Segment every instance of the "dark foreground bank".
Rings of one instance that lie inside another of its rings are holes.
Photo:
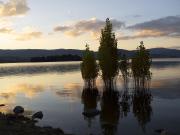
[[[22,115],[20,116],[18,116],[14,114],[4,114],[0,113],[0,135],[67,135],[69,134],[65,134],[62,129],[56,128],[57,129],[50,127],[42,127],[36,126],[36,120],[33,120]]]
[[[38,118],[40,121],[43,117],[43,113],[41,111],[37,112],[30,117],[27,117],[23,115],[24,111],[24,108],[21,106],[16,106],[13,110],[14,113],[9,114],[5,114],[0,112],[0,135],[67,135],[59,128],[45,127],[41,127],[36,125]],[[4,104],[0,104],[0,107],[4,107],[6,105]]]

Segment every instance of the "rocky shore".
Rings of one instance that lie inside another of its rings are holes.
[[[30,118],[26,117],[21,114],[22,115],[12,114],[6,114],[0,113],[0,135],[71,135],[69,134],[65,134],[60,128],[44,127],[37,126],[36,123],[39,122],[35,119]]]

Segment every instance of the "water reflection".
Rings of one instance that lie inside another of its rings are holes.
[[[104,135],[114,135],[116,133],[118,124],[119,122],[120,113],[119,98],[119,92],[117,90],[113,89],[105,89],[103,92],[103,94],[101,100],[101,105],[100,122],[101,126],[103,131],[102,131]]]
[[[121,92],[120,99],[120,111],[121,117],[127,117],[128,113],[130,112],[131,100],[131,95],[130,95],[128,90],[126,88],[125,90]]]
[[[180,110],[180,93],[179,89],[180,85],[180,70],[179,72],[180,65],[172,62],[166,66],[162,61],[158,66],[154,65],[151,70],[153,74],[151,82],[151,85],[144,87],[134,87],[133,82],[130,78],[127,83],[120,81],[117,83],[117,87],[111,90],[105,89],[102,85],[103,81],[99,77],[97,80],[97,87],[94,91],[83,88],[83,81],[81,78],[80,70],[75,71],[71,70],[64,72],[58,71],[53,74],[50,70],[41,74],[34,72],[34,74],[10,74],[4,75],[0,77],[0,104],[6,104],[6,107],[0,107],[0,112],[7,112],[12,109],[16,105],[21,105],[30,110],[34,111],[43,110],[45,118],[37,124],[44,126],[49,125],[55,127],[59,127],[63,129],[68,133],[83,135],[87,134],[88,129],[90,129],[90,133],[94,135],[111,134],[117,135],[122,134],[127,135],[132,134],[145,135],[150,135],[155,134],[153,129],[165,128],[178,135],[180,132],[179,128]],[[94,116],[88,117],[82,114],[84,112],[88,112],[96,112],[93,110],[100,110],[99,114]],[[1,74],[4,71],[0,70]]]
[[[153,111],[151,105],[152,100],[153,98],[150,89],[150,80],[145,80],[144,84],[140,83],[138,85],[134,85],[134,83],[129,83],[126,78],[126,81],[122,81],[123,84],[124,82],[124,89],[122,90],[118,90],[115,86],[110,88],[111,87],[104,87],[102,94],[99,95],[98,89],[96,88],[84,88],[82,92],[82,102],[84,106],[83,114],[85,119],[88,123],[88,126],[91,130],[92,124],[92,120],[99,114],[99,110],[97,109],[98,101],[100,101],[100,116],[99,118],[102,131],[102,135],[115,135],[117,134],[118,126],[121,125],[120,121],[129,115],[127,114],[131,112],[132,112],[137,120],[139,125],[144,133],[146,132],[146,126],[151,120],[152,113]],[[127,85],[130,84],[132,85]]]
[[[143,85],[139,86],[136,86],[133,93],[132,97],[132,101],[133,113],[134,115],[137,119],[139,124],[142,128],[142,129],[145,133],[146,129],[146,127],[145,129],[147,123],[151,121],[152,109],[151,104],[152,100],[152,96],[150,91],[149,89],[149,85]]]
[[[33,85],[23,84],[19,84],[19,85],[11,87],[7,89],[1,90],[0,95],[1,102],[8,104],[6,103],[11,102],[13,102],[18,94],[22,94],[27,98],[31,99],[37,96],[39,92],[40,93],[44,91],[44,87],[40,85]]]
[[[1,64],[0,67],[0,74],[1,78],[3,76],[16,75],[33,74],[40,74],[49,72],[54,73],[60,73],[58,72],[62,73],[69,72],[78,71],[80,67],[79,63],[75,62],[74,63],[70,63],[66,62],[68,63],[50,63],[52,64],[46,63],[29,64],[28,63],[22,64],[15,64],[14,66],[7,64]]]
[[[84,109],[82,114],[84,115],[84,119],[88,121],[88,127],[91,127],[92,121],[93,118],[94,120],[95,116],[97,116],[99,114],[99,110],[97,108],[97,104],[99,97],[99,93],[97,88],[84,88],[82,94],[82,102],[84,106]]]
[[[174,67],[180,66],[180,61],[154,61],[152,64],[153,68],[167,68],[172,67],[173,64],[173,68]]]
[[[127,73],[124,77],[123,75],[123,82],[121,82],[125,85],[123,85],[124,87],[120,94],[120,104],[121,110],[120,108],[121,112],[120,110],[121,116],[122,117],[127,117],[128,113],[129,111],[130,113],[131,99],[131,95],[130,94],[128,84],[129,86],[129,80],[128,75]]]
[[[56,92],[56,96],[57,95],[60,97],[67,98],[71,98],[73,100],[74,99],[75,100],[80,98],[81,97],[81,93],[80,89],[82,89],[82,86],[79,84],[73,83],[70,83],[66,84],[62,87],[64,88],[59,90]]]

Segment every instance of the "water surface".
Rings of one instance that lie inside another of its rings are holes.
[[[138,110],[136,105],[139,101],[130,101],[129,111],[123,111],[122,108],[111,108],[112,113],[107,115],[102,114],[90,119],[82,115],[82,113],[87,107],[87,105],[82,98],[83,84],[83,80],[82,80],[79,66],[80,62],[68,62],[46,63],[26,63],[4,64],[0,64],[0,104],[6,104],[6,106],[0,108],[0,111],[5,113],[10,112],[14,106],[19,105],[23,106],[26,111],[25,115],[30,115],[34,112],[39,111],[43,111],[44,115],[44,119],[37,124],[45,127],[47,125],[61,128],[68,133],[73,133],[77,135],[89,135],[90,133],[94,135],[103,135],[109,127],[102,126],[107,120],[111,121],[112,127],[110,133],[116,135],[157,135],[154,131],[155,129],[164,128],[168,130],[173,135],[179,135],[180,133],[180,83],[180,59],[157,59],[153,61],[152,70],[152,78],[149,92],[152,96],[152,98],[145,107],[145,110]],[[101,78],[97,78],[97,84],[99,93],[99,97],[94,103],[97,109],[103,110],[102,106],[103,84]],[[121,93],[125,90],[124,84],[122,79],[118,76],[117,85],[117,91]],[[130,81],[127,90],[132,92],[133,88]],[[138,113],[143,111],[144,116]],[[134,106],[131,104],[136,103]],[[115,116],[111,115],[116,114]]]

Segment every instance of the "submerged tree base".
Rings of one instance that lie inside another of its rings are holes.
[[[35,124],[37,121],[31,119],[23,116],[17,116],[13,114],[4,114],[0,113],[0,134],[3,135],[67,135],[69,134],[65,134],[61,129],[57,128],[56,129],[51,127],[40,127],[35,125]]]

